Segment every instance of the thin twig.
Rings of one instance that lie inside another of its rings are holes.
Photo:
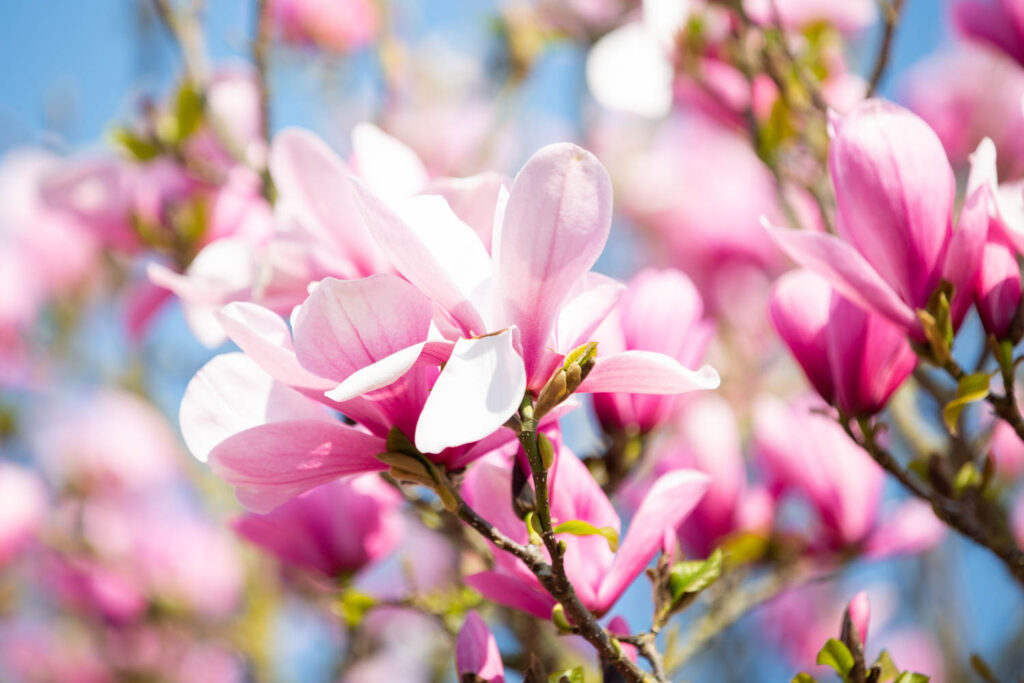
[[[889,64],[895,31],[900,18],[904,0],[891,0],[891,2],[882,2],[881,7],[884,18],[884,27],[881,45],[876,56],[876,59],[869,78],[866,96],[871,97],[877,90]]]
[[[859,445],[885,470],[894,476],[910,493],[929,503],[938,518],[954,529],[992,552],[1004,563],[1014,578],[1024,587],[1024,554],[1004,530],[998,531],[983,522],[977,514],[976,502],[973,498],[956,499],[947,497],[920,482],[887,451],[878,444],[876,437],[877,426],[871,424],[865,419],[858,420],[861,435],[856,434],[847,419],[840,419],[841,424],[849,436]]]
[[[269,142],[272,125],[270,107],[270,100],[267,53],[270,40],[270,30],[271,26],[268,0],[256,0],[255,9],[256,14],[254,36],[252,47],[252,59],[256,72],[262,137],[265,142]]]

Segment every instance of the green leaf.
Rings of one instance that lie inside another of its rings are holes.
[[[887,650],[883,650],[879,655],[869,669],[878,671],[878,675],[875,680],[879,683],[883,683],[891,680],[897,677],[900,673],[898,668],[895,664]]]
[[[367,612],[377,604],[376,599],[370,595],[354,589],[346,589],[338,598],[335,604],[335,611],[342,616],[350,628],[358,626]]]
[[[975,373],[962,377],[959,381],[955,398],[948,403],[943,410],[943,419],[951,434],[957,435],[957,425],[960,415],[968,404],[985,399],[989,393],[990,375],[986,373]]]
[[[553,530],[554,534],[567,533],[579,536],[600,535],[605,538],[612,552],[617,552],[619,540],[618,533],[613,527],[596,527],[589,523],[581,520],[570,520],[557,525]]]
[[[200,95],[190,82],[186,81],[181,87],[178,92],[175,105],[176,131],[176,137],[178,141],[183,141],[193,134],[199,127],[202,117],[202,100]]]
[[[919,673],[903,672],[893,683],[927,683],[930,681],[930,677]]]
[[[967,461],[958,471],[953,480],[953,487],[955,495],[959,496],[967,489],[973,487],[979,487],[983,480],[982,474],[973,463]]]
[[[151,160],[159,155],[160,149],[158,145],[154,142],[143,138],[127,128],[120,127],[115,129],[111,133],[112,141],[132,158],[137,161],[143,162]]]
[[[835,670],[844,681],[855,663],[854,657],[846,645],[834,638],[830,638],[821,650],[817,653],[816,663],[820,665],[825,665],[829,666]]]
[[[548,683],[584,683],[584,671],[582,666],[553,673],[548,678]]]
[[[804,672],[802,672],[797,674],[791,679],[790,683],[817,683],[816,679],[810,675]]]
[[[684,595],[697,593],[711,585],[721,575],[723,558],[723,553],[721,549],[716,549],[706,560],[690,561],[676,563],[670,571],[669,584],[674,601],[678,601]]]

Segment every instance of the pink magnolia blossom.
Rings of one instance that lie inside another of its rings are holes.
[[[647,269],[635,276],[615,309],[595,332],[594,337],[603,352],[633,350],[653,351],[674,358],[686,368],[699,365],[713,333],[713,325],[703,318],[703,304],[696,288],[688,277],[680,271]],[[594,410],[605,432],[632,429],[646,433],[671,416],[678,402],[678,396],[613,393],[594,393],[593,398]]]
[[[671,532],[695,507],[709,486],[710,479],[705,473],[689,470],[678,470],[662,476],[654,483],[633,517],[628,531],[615,553],[603,536],[561,536],[567,547],[565,562],[567,574],[582,602],[597,615],[605,614],[640,573],[663,544],[666,532]],[[563,446],[558,445],[559,453],[549,479],[552,524],[580,520],[599,528],[609,527],[618,533],[622,523],[607,498],[581,461]],[[466,577],[466,582],[491,600],[529,613],[544,619],[549,618],[555,602],[521,561],[507,553],[495,552],[495,569]],[[492,461],[477,464],[468,474],[462,490],[467,502],[498,529],[517,542],[527,543],[528,535],[524,523],[513,513],[509,467]]]
[[[925,503],[917,500],[908,501],[883,516],[878,513],[885,476],[882,469],[856,444],[831,417],[815,412],[821,408],[811,401],[801,401],[788,406],[777,399],[762,399],[755,408],[755,436],[760,464],[773,491],[779,498],[794,495],[809,504],[815,514],[814,544],[824,552],[858,548],[871,557],[917,553],[934,546],[941,538],[944,528]]]
[[[19,465],[7,462],[0,462],[0,568],[12,560],[32,540],[43,525],[47,507],[47,493],[42,481],[36,473]]]
[[[990,456],[994,462],[997,472],[1008,479],[1013,480],[1024,472],[1024,444],[1010,425],[1000,420],[996,420],[992,430],[992,434],[989,446]]]
[[[916,357],[901,329],[879,315],[862,309],[835,291],[825,279],[808,270],[799,270],[787,274],[778,280],[771,296],[770,315],[776,330],[788,346],[812,385],[826,401],[835,405],[848,415],[871,415],[880,411],[916,365]]]
[[[516,179],[496,223],[492,257],[475,232],[438,196],[413,197],[397,212],[359,181],[341,179],[355,192],[367,230],[407,282],[387,273],[354,280],[323,279],[293,315],[294,341],[286,323],[269,310],[249,303],[231,303],[219,316],[227,334],[254,362],[244,371],[242,360],[216,361],[191,384],[182,408],[182,429],[194,454],[209,458],[215,470],[235,485],[244,504],[266,509],[312,487],[343,475],[382,469],[374,456],[383,451],[383,439],[392,427],[414,437],[419,450],[451,468],[459,468],[512,437],[499,428],[518,409],[526,390],[538,392],[562,363],[565,354],[586,342],[617,300],[622,286],[588,271],[605,244],[610,222],[610,187],[604,170],[592,156],[573,145],[554,145],[534,156]],[[718,386],[717,374],[710,368],[692,372],[670,357],[647,351],[627,351],[600,357],[578,390],[668,394]],[[282,415],[258,398],[287,387],[295,388]],[[255,399],[235,416],[223,411],[224,401],[234,402],[242,385]],[[341,411],[367,429],[348,428],[300,393]],[[331,189],[318,183],[306,188],[317,194]]]
[[[402,533],[402,524],[399,510],[402,500],[401,495],[376,475],[365,475],[348,480],[332,482],[307,492],[265,515],[249,513],[235,520],[231,525],[237,533],[274,556],[284,564],[318,572],[325,577],[346,577],[386,556],[397,545]]]
[[[721,539],[734,532],[767,533],[772,525],[773,502],[767,491],[761,487],[748,484],[737,419],[727,401],[716,394],[705,394],[687,402],[675,432],[652,446],[650,467],[641,469],[645,474],[631,481],[622,492],[622,497],[633,506],[639,505],[649,486],[661,476],[673,471],[690,469],[705,472],[711,479],[706,493],[691,513],[676,529],[681,544],[693,557],[707,557]]]
[[[65,681],[69,683],[114,683],[117,679],[116,674],[104,659],[98,645],[85,630],[66,624],[48,623],[38,619],[7,620],[0,635],[0,672],[11,679],[31,683],[42,683],[46,681]]]
[[[976,292],[976,306],[986,332],[993,335],[999,340],[1010,339],[1012,335],[1020,335],[1011,329],[1015,326],[1020,327],[1021,307],[1021,275],[1015,252],[1007,245],[997,242],[990,241],[985,244],[975,286]]]
[[[271,0],[271,17],[278,32],[284,40],[302,45],[312,45],[328,50],[339,52],[348,52],[360,49],[374,40],[378,32],[381,19],[378,7],[372,0]]]
[[[818,22],[827,23],[843,33],[852,33],[870,27],[877,17],[876,3],[866,0],[851,0],[847,2],[834,2],[830,0],[744,0],[744,8],[754,21],[773,25],[779,23],[786,27],[799,29]]]
[[[466,619],[456,641],[456,670],[461,680],[468,675],[475,675],[477,679],[486,683],[505,683],[504,670],[496,640],[484,622],[475,611],[471,611],[466,615]]]
[[[82,504],[72,504],[55,511],[53,532],[81,539],[88,544],[89,553],[75,553],[73,547],[52,549],[45,566],[45,579],[59,598],[76,609],[96,613],[118,623],[132,623],[142,618],[148,606],[158,603],[176,607],[210,620],[226,618],[238,603],[244,577],[240,560],[230,535],[175,501],[150,493],[143,496],[120,496]]]
[[[1000,152],[1000,173],[1003,178],[1018,178],[1024,171],[1024,142],[1019,134],[1024,121],[1021,103],[1024,98],[1024,70],[1010,60],[984,49],[965,45],[930,56],[910,69],[901,85],[902,98],[908,108],[918,115],[936,132],[954,166],[965,165],[970,155],[985,137],[992,138]]]
[[[963,35],[994,47],[1024,65],[1024,4],[1018,0],[963,0],[953,6],[953,23]]]
[[[178,458],[182,455],[178,439],[161,414],[153,407],[135,395],[113,390],[104,390],[83,400],[52,407],[34,433],[33,441],[43,470],[58,485],[99,495],[128,491],[154,491],[170,483],[178,474]]]
[[[923,308],[944,279],[956,287],[951,306],[954,328],[959,326],[972,300],[974,281],[987,231],[988,187],[979,187],[969,194],[955,231],[953,225],[954,177],[940,141],[927,124],[904,108],[872,99],[857,106],[849,114],[832,122],[833,137],[829,152],[829,162],[838,202],[838,229],[841,237],[773,228],[768,231],[784,251],[801,264],[826,277],[838,292],[852,301],[891,320],[919,340],[925,339],[915,311]]]

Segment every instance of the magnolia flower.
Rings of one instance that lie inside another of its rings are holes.
[[[703,356],[714,330],[713,324],[703,318],[703,303],[693,282],[680,271],[647,269],[635,276],[617,306],[593,335],[602,352],[612,351],[639,350],[661,353],[675,359],[685,367],[695,367]],[[595,413],[604,430],[610,432],[633,429],[644,434],[671,416],[678,401],[679,396],[614,393],[595,393],[592,398]]]
[[[687,403],[686,410],[682,412],[676,430],[663,440],[654,442],[648,467],[640,467],[642,474],[627,484],[620,495],[632,506],[638,506],[652,483],[669,472],[690,469],[704,472],[710,476],[710,483],[704,496],[687,518],[677,527],[676,532],[683,547],[694,557],[707,557],[723,537],[738,531],[767,533],[772,525],[773,502],[765,488],[748,484],[737,419],[728,402],[717,394],[704,394]]]
[[[879,504],[885,477],[884,471],[855,443],[831,417],[816,412],[815,402],[801,401],[789,406],[776,399],[761,399],[755,407],[754,428],[760,466],[765,473],[771,489],[778,498],[793,494],[809,503],[815,512],[814,542],[819,549],[825,552],[857,548],[872,558],[920,552],[936,545],[944,531],[944,526],[933,514],[928,504],[914,499],[885,514],[879,514]]]
[[[776,330],[788,346],[812,385],[826,401],[837,406],[848,415],[871,415],[880,411],[916,365],[916,357],[901,329],[879,315],[864,310],[833,290],[829,282],[807,269],[789,272],[777,281],[770,301],[770,315]]]
[[[0,569],[18,554],[31,540],[43,524],[47,506],[47,493],[42,481],[33,471],[12,463],[0,462]]]
[[[574,145],[562,144],[542,148],[520,171],[496,217],[495,232],[490,256],[475,233],[457,218],[442,199],[430,197],[414,198],[400,215],[356,183],[372,233],[399,272],[447,314],[440,321],[456,344],[426,403],[416,429],[415,443],[422,452],[433,453],[489,435],[518,410],[525,389],[538,394],[555,374],[568,353],[587,342],[620,296],[621,286],[589,271],[607,241],[611,217],[611,186],[606,172],[594,156]],[[576,391],[672,394],[718,386],[718,375],[708,366],[694,373],[666,355],[645,351],[628,351],[600,357]],[[413,344],[400,356],[359,372],[358,391],[385,386],[418,359]],[[341,384],[330,396],[338,401],[358,394]],[[419,345],[427,340],[420,332]]]
[[[399,509],[402,501],[401,495],[376,475],[365,475],[348,480],[332,482],[307,492],[265,515],[247,514],[233,521],[232,526],[237,533],[274,556],[284,564],[318,572],[325,577],[346,577],[386,556],[400,540],[402,525]]]
[[[953,23],[961,33],[970,38],[976,39],[1000,50],[1024,66],[1024,4],[1018,0],[963,0],[953,6]]]
[[[325,49],[340,52],[356,51],[374,40],[379,30],[380,14],[378,7],[372,0],[271,0],[270,5],[271,18],[278,32],[284,40],[303,45],[312,45]]]
[[[921,341],[925,337],[916,311],[927,308],[930,298],[944,280],[956,288],[950,307],[954,329],[958,327],[971,303],[974,280],[987,230],[987,186],[976,187],[968,196],[954,232],[952,217],[955,186],[953,174],[938,137],[922,120],[905,109],[879,100],[869,100],[857,106],[847,116],[833,120],[829,162],[837,198],[839,236],[769,227],[770,235],[794,260],[826,277],[838,292],[852,301],[885,317]]]
[[[484,622],[475,611],[469,611],[458,635],[455,647],[456,671],[461,681],[470,680],[480,683],[505,683],[504,670],[496,640]]]
[[[634,515],[627,533],[616,551],[611,550],[608,539],[599,535],[583,536],[565,534],[559,539],[566,543],[565,565],[567,575],[584,605],[598,616],[605,614],[646,566],[665,540],[666,532],[670,532],[693,510],[709,486],[710,479],[706,474],[690,470],[678,470],[662,476],[653,485]],[[564,446],[560,446],[549,480],[552,525],[575,520],[584,521],[597,528],[608,528],[617,539],[621,525],[619,517],[583,463]],[[548,619],[556,602],[542,587],[535,576],[514,555],[495,551],[495,569],[466,577],[466,582],[492,601]],[[478,463],[469,473],[463,486],[463,494],[469,504],[498,529],[517,542],[528,543],[526,525],[513,513],[510,468],[492,461]]]

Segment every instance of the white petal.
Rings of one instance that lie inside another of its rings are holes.
[[[397,351],[384,358],[354,372],[350,375],[335,388],[325,393],[328,398],[338,402],[343,402],[377,389],[387,386],[395,382],[413,367],[427,342],[420,342]]]
[[[499,334],[475,339],[461,339],[457,341],[451,356],[435,384],[425,404],[417,425],[415,440],[417,448],[424,453],[438,453],[446,448],[476,441],[494,433],[518,409],[526,388],[526,375],[522,357],[516,349],[517,330],[513,328]]]
[[[420,192],[428,180],[427,172],[421,161],[413,150],[403,143],[372,124],[360,123],[353,130],[352,135],[354,163],[360,176],[377,195],[390,202],[414,196]]]
[[[666,115],[671,108],[673,71],[666,54],[656,38],[639,23],[631,23],[614,30],[598,40],[591,50],[587,61],[586,72],[587,82],[594,99],[607,108],[631,113],[648,118],[660,118]]]

